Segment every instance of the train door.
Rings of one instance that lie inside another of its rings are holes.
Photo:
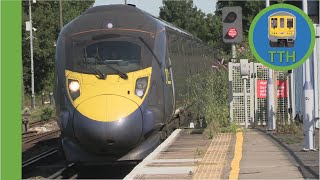
[[[167,119],[167,121],[170,121],[175,110],[175,103],[174,88],[173,75],[172,70],[171,57],[174,58],[174,55],[170,53],[172,51],[169,51],[169,44],[170,42],[167,43],[166,52],[165,63],[163,67],[164,67],[165,82],[164,83],[164,91],[165,109],[165,116]],[[170,41],[169,39],[166,40]]]

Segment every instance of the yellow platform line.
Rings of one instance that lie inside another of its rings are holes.
[[[240,162],[242,158],[242,154],[243,138],[243,133],[241,132],[237,132],[236,137],[236,142],[235,146],[234,157],[231,164],[231,170],[229,176],[229,180],[237,180],[239,177],[240,166]]]

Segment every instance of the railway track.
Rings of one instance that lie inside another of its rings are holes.
[[[58,171],[47,178],[48,179],[76,179],[77,177],[77,168],[78,164],[74,163],[72,163],[63,168]]]
[[[60,130],[58,129],[56,130],[55,130],[43,133],[38,134],[35,132],[31,132],[30,134],[26,134],[26,136],[22,136],[22,143],[23,145],[26,144],[34,142],[37,142],[41,140],[48,139],[46,138],[51,137],[60,133]]]
[[[22,168],[24,169],[40,161],[46,159],[44,158],[48,158],[48,157],[58,153],[58,148],[53,148],[36,156],[27,160],[22,163]]]

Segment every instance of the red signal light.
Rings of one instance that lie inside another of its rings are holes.
[[[227,35],[232,38],[235,38],[236,37],[238,33],[236,28],[230,28],[228,31]]]

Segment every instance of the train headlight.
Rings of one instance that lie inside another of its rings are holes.
[[[137,79],[136,83],[135,92],[136,95],[141,98],[144,96],[148,83],[148,77],[145,77]]]
[[[78,81],[76,80],[70,80],[69,78],[68,83],[68,87],[70,95],[72,99],[73,100],[74,100],[80,96],[80,85]]]

